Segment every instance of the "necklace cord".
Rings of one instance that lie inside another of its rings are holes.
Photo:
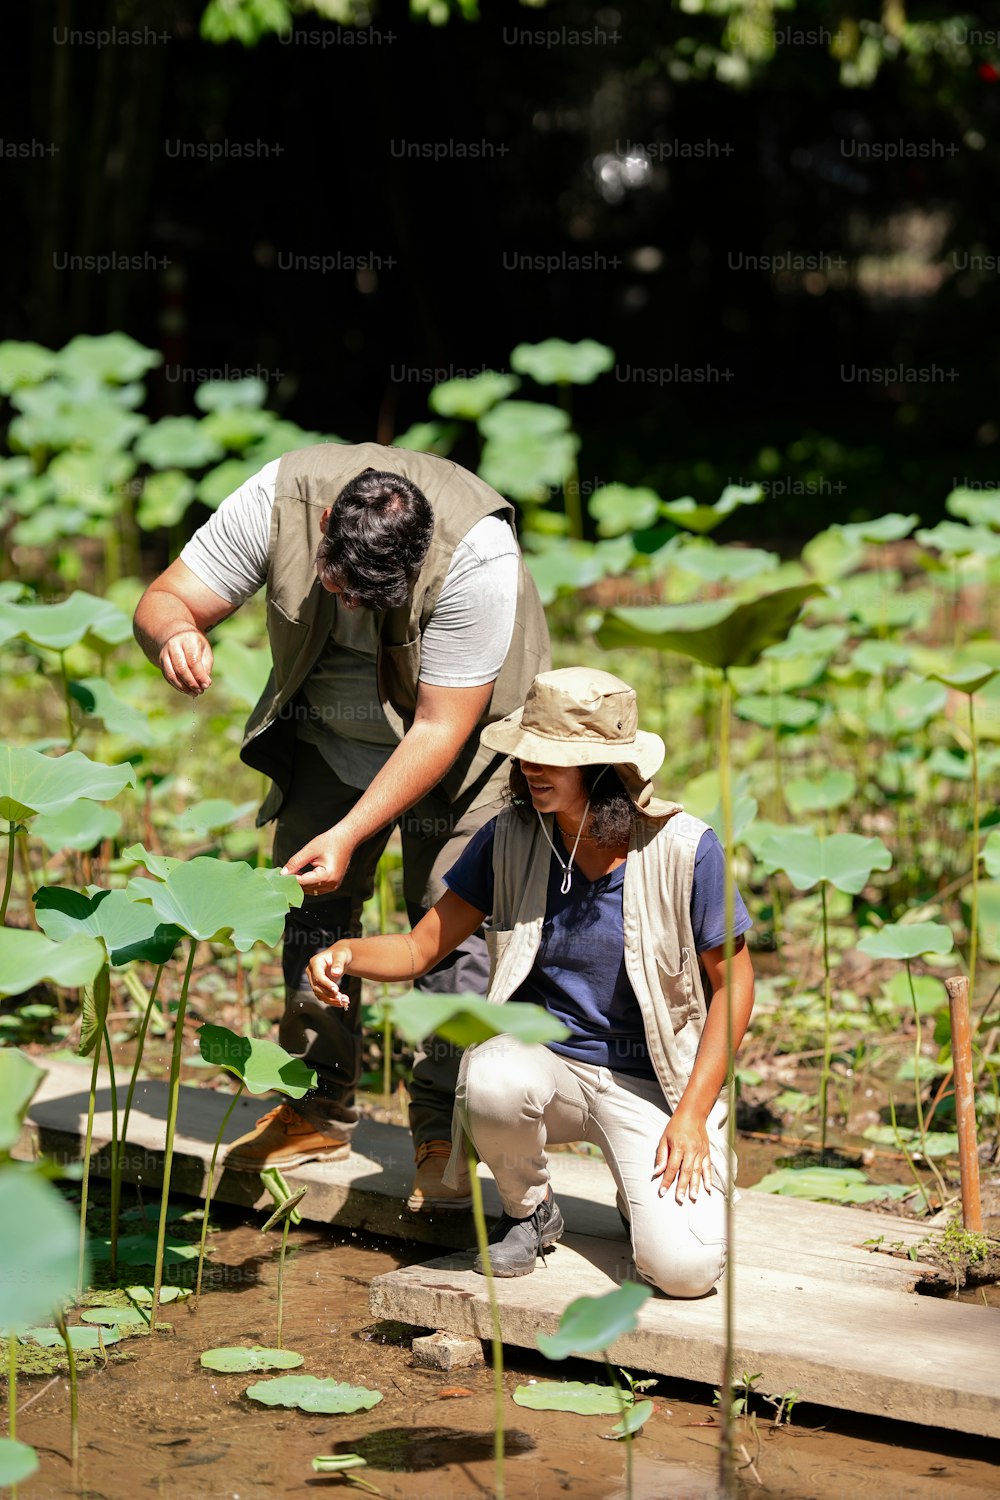
[[[570,891],[572,879],[572,869],[590,806],[590,797],[587,801],[568,863],[564,861],[558,851],[545,826],[541,812],[536,811],[543,834],[563,872],[563,876],[560,888],[561,894],[566,895]],[[559,822],[553,817],[557,827]]]

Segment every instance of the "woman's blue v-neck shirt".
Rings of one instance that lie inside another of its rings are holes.
[[[625,968],[622,902],[625,864],[592,882],[574,867],[569,892],[562,894],[563,870],[554,856],[550,856],[546,912],[540,945],[531,973],[510,999],[542,1005],[568,1027],[570,1034],[565,1040],[548,1044],[555,1053],[631,1075],[656,1077],[648,1053],[641,1013]],[[723,944],[725,931],[725,859],[716,835],[708,829],[698,844],[691,900],[691,915],[697,953]],[[480,911],[493,912],[493,847],[495,818],[478,830],[443,880],[454,893]],[[735,895],[734,934],[739,935],[753,925],[738,891]],[[556,826],[552,835],[564,862],[570,857]]]

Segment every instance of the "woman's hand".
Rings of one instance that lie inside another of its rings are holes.
[[[353,956],[351,946],[344,942],[338,942],[314,955],[310,961],[306,971],[311,988],[318,999],[337,1008],[348,1009],[351,998],[339,988],[339,982],[350,965]]]
[[[657,1148],[652,1178],[661,1177],[659,1196],[664,1196],[671,1184],[676,1183],[675,1191],[676,1201],[681,1204],[686,1193],[694,1202],[702,1185],[709,1194],[713,1184],[709,1142],[704,1120],[685,1112],[682,1105],[674,1112],[663,1133]]]

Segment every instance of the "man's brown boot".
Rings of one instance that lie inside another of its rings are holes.
[[[423,1143],[416,1148],[416,1173],[411,1194],[407,1201],[407,1207],[412,1213],[452,1212],[468,1210],[472,1202],[464,1160],[460,1174],[460,1185],[458,1189],[446,1187],[441,1180],[452,1149],[451,1141],[435,1140]]]
[[[257,1120],[255,1127],[232,1144],[224,1159],[224,1168],[242,1171],[260,1171],[266,1168],[291,1168],[313,1160],[328,1161],[344,1159],[350,1155],[350,1141],[323,1134],[286,1104],[281,1104]]]

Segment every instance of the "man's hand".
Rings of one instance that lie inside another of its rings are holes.
[[[680,1106],[672,1116],[664,1131],[657,1148],[652,1178],[661,1177],[659,1196],[664,1196],[671,1184],[676,1181],[675,1196],[678,1203],[682,1203],[686,1193],[694,1201],[701,1185],[710,1194],[712,1186],[712,1172],[709,1142],[704,1120],[699,1121],[695,1116],[685,1113]]]
[[[196,628],[179,630],[169,637],[159,652],[159,666],[166,681],[177,690],[191,697],[198,697],[212,684],[213,652],[207,637]]]
[[[345,877],[355,846],[338,826],[314,839],[293,855],[282,868],[282,873],[295,875],[304,893],[311,895],[323,895],[331,893],[339,887]]]
[[[315,995],[323,1002],[338,1008],[347,1009],[350,1004],[350,997],[340,990],[339,982],[354,956],[348,943],[338,942],[314,955],[307,966],[307,977]]]

